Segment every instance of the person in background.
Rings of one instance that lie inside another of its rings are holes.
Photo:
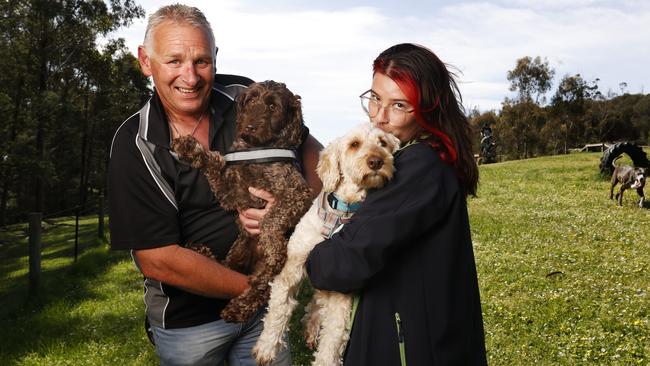
[[[162,365],[223,365],[226,359],[229,366],[255,365],[251,351],[262,329],[261,318],[263,309],[246,324],[227,323],[218,316],[230,298],[236,297],[248,288],[247,277],[221,265],[217,260],[223,260],[238,234],[235,214],[225,211],[216,200],[203,173],[178,160],[170,149],[171,139],[192,134],[205,148],[225,153],[232,143],[235,133],[236,109],[235,96],[252,81],[241,76],[215,74],[216,47],[210,24],[198,8],[176,4],[163,7],[150,16],[143,45],[137,51],[143,74],[152,77],[155,86],[153,95],[143,108],[125,121],[117,130],[112,143],[109,167],[109,190],[111,243],[112,249],[131,249],[134,260],[144,276],[146,314]],[[300,152],[306,178],[316,195],[320,190],[320,182],[314,172],[321,146],[303,126],[303,141]],[[267,193],[250,187],[251,193],[268,201],[264,209],[249,209],[238,214],[245,229],[254,234],[259,233],[259,221],[275,200]],[[291,361],[288,350],[279,355],[274,365],[289,365]]]
[[[372,88],[361,95],[363,108],[375,126],[398,137],[402,146],[395,156],[396,174],[383,188],[370,191],[363,205],[341,231],[316,246],[307,260],[307,271],[313,286],[319,289],[358,294],[349,342],[344,357],[344,365],[486,365],[486,359],[481,306],[466,203],[467,196],[477,194],[478,170],[471,150],[471,128],[459,102],[460,96],[455,82],[444,63],[429,49],[415,44],[399,44],[385,50],[374,60]]]

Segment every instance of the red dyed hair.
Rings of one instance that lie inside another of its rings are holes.
[[[466,195],[475,195],[478,182],[478,168],[472,152],[472,138],[471,127],[464,113],[460,100],[460,94],[452,73],[449,72],[446,66],[431,50],[418,45],[406,43],[392,46],[380,54],[373,63],[373,71],[388,76],[397,84],[414,108],[415,119],[420,127],[432,135],[426,141],[437,150],[441,159],[452,166]]]
[[[446,162],[452,164],[457,160],[457,153],[454,144],[447,134],[428,123],[424,117],[423,112],[432,112],[439,107],[440,101],[439,95],[436,95],[433,104],[423,111],[420,90],[413,75],[407,70],[392,66],[387,66],[385,58],[377,58],[373,65],[373,73],[379,72],[391,78],[399,87],[413,107],[416,121],[423,129],[432,134],[433,138],[428,139],[427,142],[439,151],[441,160]]]

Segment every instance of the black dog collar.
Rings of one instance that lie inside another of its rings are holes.
[[[297,161],[297,159],[295,151],[289,149],[275,148],[264,148],[260,149],[251,149],[232,152],[225,154],[224,158],[227,164],[258,163],[282,162],[289,161]]]

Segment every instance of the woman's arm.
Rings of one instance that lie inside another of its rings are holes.
[[[444,225],[447,212],[454,195],[461,194],[458,188],[458,183],[450,167],[440,161],[433,150],[424,145],[410,148],[396,159],[397,172],[394,179],[381,189],[370,192],[362,207],[342,230],[331,238],[317,245],[311,253],[307,262],[307,271],[315,288],[345,292],[350,292],[362,288],[369,279],[383,268],[399,251],[406,250],[423,235],[430,235],[437,225]]]

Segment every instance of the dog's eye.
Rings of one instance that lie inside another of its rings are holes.
[[[380,146],[385,147],[387,146],[387,144],[385,140],[381,139],[379,139],[379,142]]]
[[[268,108],[272,111],[275,111],[276,107],[276,105],[272,103],[268,104]]]
[[[360,146],[360,142],[358,141],[355,141],[351,142],[349,146],[352,148],[358,148]]]

